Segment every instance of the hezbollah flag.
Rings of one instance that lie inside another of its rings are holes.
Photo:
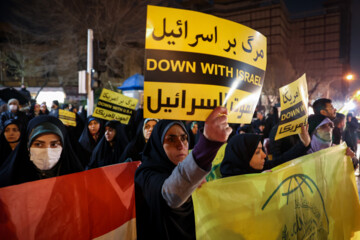
[[[79,173],[66,175],[58,177],[21,184],[0,189],[0,239],[22,239],[26,240],[37,239],[118,239],[136,239],[134,175],[139,162],[131,162],[99,168]]]
[[[345,155],[346,145],[339,145],[293,160],[275,168],[269,173],[243,175],[215,180],[207,183],[193,193],[197,239],[285,239],[360,239],[360,208],[352,161]]]

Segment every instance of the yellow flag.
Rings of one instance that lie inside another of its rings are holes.
[[[216,180],[204,184],[192,194],[195,212],[196,232],[197,239],[281,239],[360,239],[360,210],[359,199],[352,162],[349,158],[345,156],[346,145],[339,145],[291,161],[277,167],[270,173],[253,174],[230,177]]]

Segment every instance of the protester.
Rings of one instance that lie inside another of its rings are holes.
[[[256,112],[257,119],[254,121],[253,121],[252,125],[254,129],[255,132],[259,134],[263,134],[263,131],[265,127],[265,124],[264,111],[260,110]]]
[[[138,239],[196,239],[195,232],[194,213],[191,196],[192,193],[202,182],[211,169],[211,163],[220,147],[227,139],[232,130],[227,123],[227,110],[223,107],[219,107],[214,109],[206,121],[203,134],[201,133],[200,140],[191,153],[188,152],[188,134],[182,122],[165,120],[160,121],[156,125],[144,150],[143,157],[143,162],[135,173],[136,194],[137,234]]]
[[[15,151],[8,160],[4,168],[1,169],[0,176],[0,187],[48,178],[54,177],[66,174],[78,172],[83,170],[81,164],[72,150],[65,127],[59,119],[51,116],[40,116],[31,120],[27,128],[26,137],[21,139],[21,141]]]
[[[306,127],[302,125],[302,131],[299,135],[301,142],[297,144],[288,151],[283,153],[279,156],[269,161],[266,160],[266,154],[264,153],[260,135],[254,134],[241,134],[233,137],[228,143],[225,150],[225,155],[220,167],[220,170],[222,177],[226,177],[245,174],[255,173],[259,173],[265,170],[270,169],[281,164],[306,154],[306,152],[310,145],[311,140]]]
[[[51,111],[50,111],[49,115],[56,117],[58,117],[59,106],[59,102],[57,100],[53,100],[52,103],[51,107]]]
[[[13,98],[8,101],[8,108],[9,110],[5,112],[2,112],[0,116],[0,130],[1,132],[4,128],[4,124],[6,120],[13,119],[17,119],[20,123],[22,126],[26,126],[28,121],[26,114],[20,111],[19,101],[17,99]]]
[[[88,165],[93,151],[96,146],[101,139],[104,133],[104,130],[103,121],[99,119],[92,116],[88,116],[87,120],[81,135],[78,141],[81,147],[77,148],[77,153],[80,160],[84,168]]]
[[[332,134],[334,126],[333,122],[328,118],[322,115],[311,115],[308,120],[309,124],[309,133],[311,137],[311,146],[309,150],[308,149],[308,153],[311,153],[319,151],[327,148],[332,146]],[[358,164],[358,160],[354,152],[348,147],[346,151],[346,155],[352,158],[354,169],[356,168]]]
[[[146,143],[150,137],[154,127],[157,123],[160,120],[151,118],[148,118],[143,121],[144,123],[139,125],[135,136],[131,142],[127,145],[122,155],[120,160],[121,162],[130,161],[141,161],[142,159],[142,153],[144,149]]]
[[[278,111],[277,106],[276,108],[275,106],[271,108],[270,112],[265,120],[265,126],[263,132],[264,138],[269,138],[270,132],[273,127],[277,124],[278,124],[279,120]]]
[[[330,119],[330,120],[334,120],[336,117],[336,108],[333,107],[332,102],[330,99],[325,98],[321,98],[314,101],[313,105],[314,115],[322,115]]]
[[[189,132],[189,149],[193,149],[196,143],[196,136],[198,133],[199,128],[198,127],[198,123],[195,121],[188,123],[186,127],[188,134]]]
[[[43,102],[40,106],[40,115],[48,115],[49,114],[49,110],[47,108],[46,102]]]
[[[21,88],[19,92],[26,98],[27,102],[30,102],[31,98],[31,94],[30,93],[26,88],[25,84],[23,84],[22,83]]]
[[[41,111],[40,109],[40,105],[36,103],[35,103],[31,105],[28,117],[29,120],[33,119],[35,117],[39,116]]]
[[[92,153],[91,159],[86,169],[90,169],[109,165],[119,163],[121,155],[128,144],[128,140],[125,131],[124,125],[117,121],[113,120],[105,123],[105,134],[95,148]]]
[[[345,126],[346,123],[345,119],[345,115],[340,113],[336,113],[336,118],[332,121],[334,122],[333,137],[333,144],[334,144],[338,145],[343,142],[343,133]]]
[[[357,130],[359,127],[359,125],[357,119],[354,117],[353,117],[352,113],[348,113],[346,117],[347,122],[346,123],[346,127],[344,131],[344,141],[346,142],[347,146],[351,148],[352,151],[357,152],[357,143],[358,141]]]
[[[14,119],[10,119],[5,122],[4,126],[4,130],[0,135],[0,170],[3,166],[2,165],[18,144],[20,140],[22,134],[23,134],[21,125],[18,120]]]

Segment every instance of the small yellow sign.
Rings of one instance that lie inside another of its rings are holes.
[[[128,123],[137,104],[138,100],[134,98],[128,97],[124,95],[107,89],[103,89],[101,93],[95,109],[93,116],[96,117],[107,120],[117,120],[124,124],[128,124]]]
[[[76,113],[60,109],[59,110],[59,118],[62,122],[63,124],[67,126],[71,126],[76,127]]]
[[[281,112],[280,116],[280,120],[277,132],[275,138],[277,140],[288,136],[297,134],[301,132],[301,124],[307,124],[308,110],[308,92],[306,79],[306,75],[304,73],[300,78],[293,82],[279,89],[280,95]]]

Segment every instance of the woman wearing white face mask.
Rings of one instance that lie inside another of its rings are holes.
[[[78,172],[83,170],[82,166],[73,151],[71,147],[65,127],[60,120],[54,117],[45,115],[32,119],[29,123],[27,130],[26,138],[23,138],[11,159],[11,162],[7,165],[6,169],[1,169],[0,174],[0,186],[6,186],[37,180]]]
[[[8,111],[1,113],[0,118],[0,132],[4,129],[4,125],[7,120],[12,119],[17,119],[20,123],[21,125],[26,127],[28,120],[28,119],[25,113],[20,111],[20,107],[19,102],[17,99],[13,98],[8,101]]]

